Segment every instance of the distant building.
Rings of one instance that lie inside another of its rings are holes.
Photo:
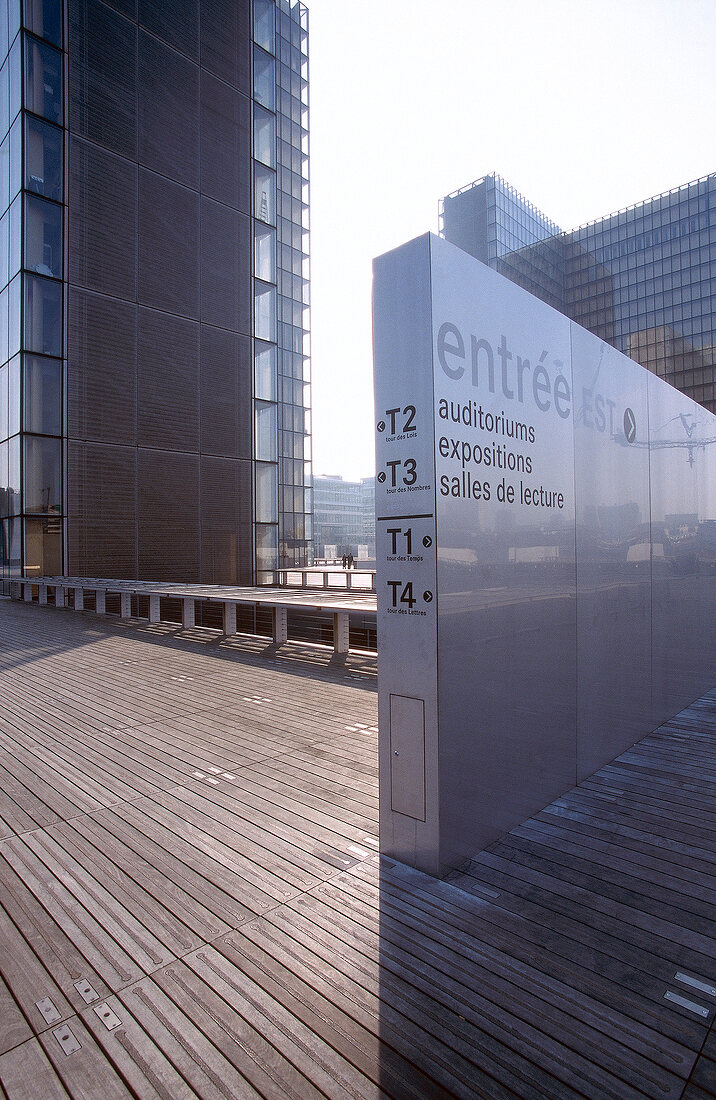
[[[17,575],[61,574],[228,583],[271,583],[277,566],[305,565],[310,544],[310,439],[308,433],[308,11],[295,0],[182,0],[178,3],[105,3],[100,0],[20,0],[0,4],[0,245],[0,584]]]
[[[317,559],[335,555],[339,557],[349,552],[357,557],[373,559],[375,555],[375,477],[364,478],[359,481],[347,481],[339,476],[314,476],[313,485],[314,517],[313,521],[314,539],[314,555]]]
[[[716,174],[712,174],[565,233],[497,175],[490,175],[450,195],[441,203],[442,236],[543,300],[716,413]]]

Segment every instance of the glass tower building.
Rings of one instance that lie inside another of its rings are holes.
[[[445,198],[441,205],[441,232],[446,238],[536,295],[716,413],[716,180],[716,173],[642,202],[564,234],[535,211],[531,204],[496,176],[489,176]]]
[[[310,537],[308,166],[308,16],[295,0],[85,0],[0,0],[0,583],[19,575],[58,574],[231,583],[270,583],[275,567],[305,564]]]

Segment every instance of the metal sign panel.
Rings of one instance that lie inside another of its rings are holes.
[[[551,801],[645,734],[681,695],[667,684],[651,692],[654,469],[680,465],[683,499],[695,501],[689,515],[671,514],[658,493],[659,535],[666,546],[670,526],[712,541],[714,462],[706,438],[716,419],[548,306],[458,249],[429,234],[377,259],[374,266],[374,328],[377,482],[376,497],[381,805],[381,851],[434,874],[443,874]],[[677,456],[653,458],[654,421],[649,436],[650,400],[666,425],[672,405],[677,422],[692,430],[701,467],[687,475]],[[691,584],[661,584],[658,606],[664,624],[672,595],[700,592],[697,647],[706,654],[714,629],[714,577],[705,566]],[[700,410],[696,427],[683,403]],[[666,630],[660,625],[656,640],[664,652]],[[694,675],[687,690],[698,694]]]

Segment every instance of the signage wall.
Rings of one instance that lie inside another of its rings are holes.
[[[716,681],[708,653],[713,652],[716,575],[716,418],[577,325],[447,242],[426,234],[374,262],[374,334],[377,461],[376,501],[382,851],[437,875],[460,863],[611,759]]]

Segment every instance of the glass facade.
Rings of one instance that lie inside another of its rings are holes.
[[[359,481],[347,481],[339,476],[319,476],[314,477],[313,490],[314,512],[314,554],[317,559],[335,555],[340,557],[345,553],[353,553],[355,557],[375,558],[375,477],[364,478]]]
[[[715,173],[566,233],[556,230],[535,240],[533,207],[511,188],[507,197],[497,184],[498,177],[488,177],[442,200],[442,235],[590,330],[709,409],[716,413],[716,205],[716,177]]]
[[[257,549],[257,583],[272,583],[274,569],[307,565],[307,549],[311,539],[311,508],[309,288],[308,11],[294,0],[254,0],[253,21],[254,171],[254,440],[255,542]]]
[[[65,514],[63,423],[64,362],[63,357],[64,256],[63,115],[63,6],[60,0],[0,0],[0,328],[0,583],[5,591],[11,577],[61,573]]]
[[[275,568],[306,564],[311,535],[310,494],[308,170],[308,12],[294,0],[179,0],[179,5],[108,5],[101,0],[0,0],[0,585],[14,575],[67,574],[248,584],[273,582]]]

